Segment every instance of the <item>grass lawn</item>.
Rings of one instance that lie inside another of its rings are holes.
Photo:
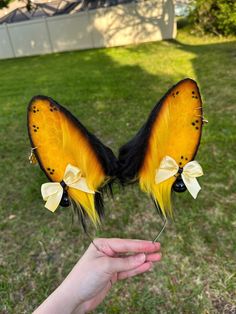
[[[188,77],[197,80],[204,100],[205,115],[210,121],[204,128],[201,146],[197,158],[203,167],[206,175],[199,180],[203,188],[195,202],[188,193],[175,195],[175,221],[170,223],[162,236],[163,260],[151,273],[116,284],[96,313],[148,313],[224,313],[236,313],[236,285],[236,232],[236,97],[235,93],[236,61],[236,41],[211,38],[196,38],[181,30],[176,41],[166,41],[119,48],[72,52],[0,61],[0,192],[0,313],[30,313],[60,282],[76,262],[90,242],[83,234],[79,225],[71,223],[71,210],[59,208],[54,215],[45,209],[40,193],[40,185],[48,180],[37,166],[31,166],[28,162],[30,147],[26,129],[26,106],[33,95],[44,94],[52,97],[73,112],[86,126],[115,151],[137,131],[146,119],[155,102],[178,80]],[[149,198],[140,192],[137,185],[121,191],[116,187],[113,201],[106,200],[106,215],[102,229],[98,231],[90,230],[93,236],[153,239],[162,225]]]

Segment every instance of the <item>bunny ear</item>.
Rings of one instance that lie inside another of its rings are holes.
[[[181,81],[171,88],[157,104],[153,109],[147,121],[132,140],[120,148],[119,157],[119,161],[120,167],[119,176],[121,183],[131,183],[135,181],[139,181],[140,187],[151,196],[163,215],[172,215],[171,198],[171,188],[177,177],[172,177],[158,185],[155,181],[155,175],[163,158],[170,155],[177,163],[181,167],[193,159],[197,152],[200,141],[202,129],[202,102],[198,87],[195,81],[188,78]]]
[[[70,187],[66,189],[73,204],[79,209],[82,222],[84,225],[84,215],[90,218],[94,225],[98,224],[103,213],[102,192],[105,186],[109,185],[116,172],[117,164],[116,158],[111,150],[100,142],[101,141],[92,134],[65,108],[49,97],[43,96],[34,96],[30,102],[28,108],[28,131],[32,148],[41,168],[44,172],[50,181],[61,182],[63,178],[67,165],[69,164],[80,169],[82,175],[86,180],[88,188],[96,192],[95,194],[87,193],[83,191]]]

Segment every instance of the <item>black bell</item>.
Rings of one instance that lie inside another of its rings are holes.
[[[64,189],[63,193],[61,201],[60,200],[60,205],[63,207],[69,207],[70,205],[70,200],[68,194],[69,193],[65,190]]]
[[[175,192],[179,192],[180,193],[186,191],[187,188],[186,187],[181,177],[182,176],[178,176],[172,187]]]

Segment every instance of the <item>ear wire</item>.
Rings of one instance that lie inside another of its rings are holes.
[[[152,240],[153,243],[156,242],[163,232],[164,231],[167,224],[167,220],[165,217],[164,223],[161,230],[160,231],[153,241]]]

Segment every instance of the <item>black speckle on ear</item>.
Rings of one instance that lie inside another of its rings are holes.
[[[195,122],[192,122],[192,125],[195,126]]]
[[[35,125],[33,125],[34,132],[38,132],[36,131],[40,128]]]
[[[50,109],[51,112],[53,112],[53,109]]]
[[[198,128],[200,127],[196,127],[196,130],[200,129]]]
[[[192,94],[195,94],[195,91],[192,91]]]
[[[179,93],[179,91],[176,91],[176,95],[180,94]]]

